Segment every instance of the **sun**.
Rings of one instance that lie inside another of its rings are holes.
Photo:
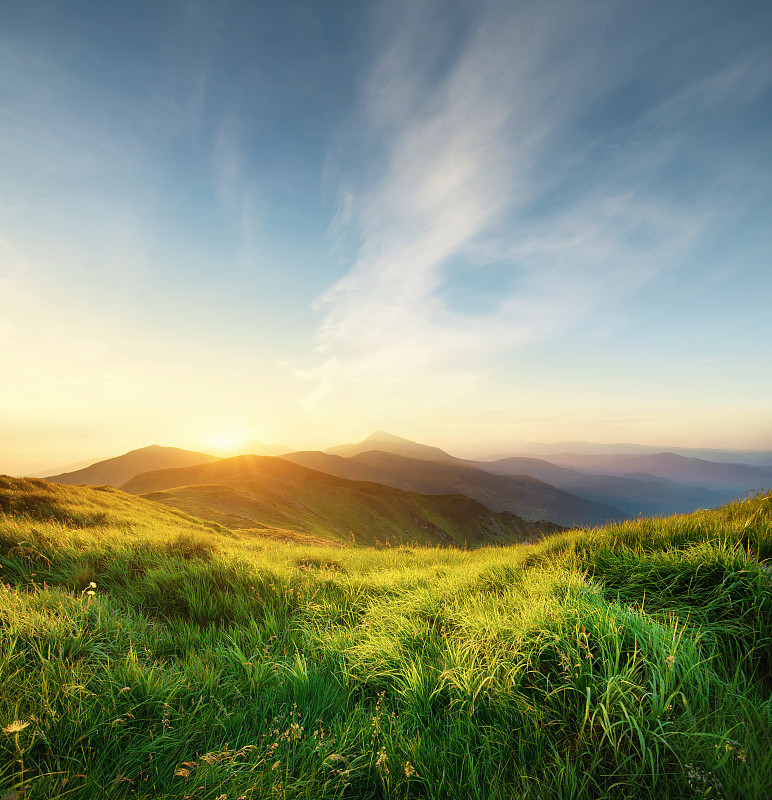
[[[204,437],[204,443],[209,450],[215,451],[221,453],[226,453],[237,452],[244,448],[249,438],[249,433],[245,430],[235,426],[219,429],[210,433]]]

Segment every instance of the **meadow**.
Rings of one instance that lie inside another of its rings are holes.
[[[409,546],[383,548],[291,543],[228,528],[110,488],[59,486],[35,480],[0,478],[0,799],[107,798],[251,799],[256,798],[506,799],[521,798],[768,798],[772,796],[772,550],[772,495],[750,497],[713,511],[555,534],[534,545],[467,549]]]

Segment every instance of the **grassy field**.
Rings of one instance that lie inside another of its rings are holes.
[[[766,560],[772,558],[772,496],[750,498],[719,510],[558,534],[534,546],[478,549],[317,547],[236,532],[117,490],[54,485],[0,477],[0,799],[51,798],[394,798],[759,798],[772,797],[772,582]]]

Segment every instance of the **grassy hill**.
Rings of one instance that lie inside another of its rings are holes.
[[[345,458],[334,454],[315,451],[286,454],[282,459],[345,478],[372,481],[410,491],[432,494],[456,493],[469,497],[496,511],[506,511],[531,520],[546,519],[563,526],[596,525],[611,520],[621,520],[630,516],[618,508],[583,498],[526,475],[497,475],[463,462],[450,463],[408,457],[394,453],[379,451],[368,451]]]
[[[668,798],[768,799],[772,794],[772,580],[772,496],[751,498],[715,511],[558,534],[535,546],[476,549],[309,547],[236,532],[111,488],[56,486],[40,481],[2,478],[0,482],[0,797],[47,798],[260,798],[355,799]]]
[[[468,498],[455,495],[423,495],[373,483],[346,480],[273,457],[241,456],[212,463],[177,469],[155,471],[136,476],[124,485],[124,490],[221,523],[231,528],[252,529],[268,526],[293,530],[334,541],[369,545],[406,543],[466,545],[513,543],[539,538],[542,533],[557,530],[558,526],[548,523],[528,522],[510,513],[497,513]]]

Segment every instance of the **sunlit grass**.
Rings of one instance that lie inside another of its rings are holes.
[[[471,551],[427,548],[362,549],[285,544],[228,530],[120,492],[4,479],[0,495],[0,797],[293,798],[767,798],[772,796],[772,583],[765,559],[772,557],[772,497],[749,499],[716,511],[557,535],[536,546]]]

